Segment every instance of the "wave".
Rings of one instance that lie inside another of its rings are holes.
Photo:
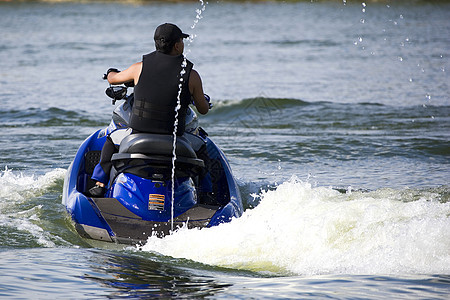
[[[328,274],[446,274],[450,271],[450,233],[448,229],[450,214],[449,187],[421,190],[407,189],[403,190],[381,189],[369,192],[359,191],[342,193],[331,188],[321,187],[314,187],[293,177],[272,190],[261,192],[258,196],[261,201],[255,209],[247,209],[242,217],[217,227],[199,230],[188,230],[184,228],[162,239],[153,237],[140,249],[178,258],[183,258],[210,265],[282,275],[296,274],[303,275]]]
[[[315,155],[323,153],[325,157],[329,158],[329,151],[336,154],[336,148],[341,148],[340,154],[357,153],[352,158],[357,159],[363,154],[387,157],[402,156],[417,158],[427,158],[431,155],[444,156],[449,156],[448,132],[450,128],[450,106],[424,106],[402,107],[390,106],[377,103],[361,103],[355,104],[324,102],[309,102],[297,99],[257,97],[235,101],[220,101],[209,114],[200,118],[201,123],[216,136],[227,135],[231,133],[261,138],[261,143],[252,147],[260,149],[266,146],[266,141],[276,138],[283,142],[283,147],[288,147],[290,151],[283,153],[282,157],[289,157],[292,153],[298,156],[298,149],[312,149],[306,155],[310,154]]]
[[[202,230],[183,228],[164,238],[151,237],[139,250],[146,252],[155,252],[167,256],[186,259],[209,265],[276,275],[355,274],[448,274],[450,270],[450,233],[448,229],[450,214],[450,186],[416,189],[392,189],[384,188],[372,191],[347,189],[339,190],[329,187],[317,187],[293,177],[279,185],[264,185],[268,190],[260,191],[253,185],[246,190],[254,200],[241,217],[229,223]],[[4,247],[49,247],[85,245],[67,225],[68,219],[60,202],[62,183],[66,170],[56,169],[40,176],[22,174],[6,169],[0,173],[0,239]]]
[[[45,224],[50,221],[49,216],[53,214],[55,209],[55,201],[47,202],[44,196],[47,194],[61,194],[62,182],[66,172],[64,169],[55,169],[41,176],[29,175],[25,175],[22,173],[16,173],[7,168],[0,173],[0,226],[2,230],[0,234],[1,246],[30,247],[55,247],[57,244],[66,243],[47,229],[51,226]]]
[[[1,200],[0,205],[6,205],[21,202],[32,197],[36,197],[41,195],[55,186],[58,182],[64,178],[66,171],[65,169],[55,169],[41,176],[29,175],[25,175],[22,173],[16,173],[6,167],[5,170],[1,171],[0,178],[0,198]]]
[[[213,101],[214,107],[206,116],[232,113],[235,114],[245,114],[249,112],[265,112],[268,110],[285,110],[310,107],[312,111],[325,109],[335,113],[330,116],[336,116],[340,114],[362,115],[384,114],[385,116],[390,117],[397,115],[406,115],[412,118],[431,118],[441,112],[450,112],[450,105],[441,105],[401,106],[392,106],[381,103],[374,102],[344,103],[325,101],[309,101],[293,98],[254,97],[252,98]]]
[[[213,101],[213,109],[206,115],[201,117],[201,121],[211,121],[215,122],[220,121],[225,121],[230,123],[237,118],[242,120],[247,118],[262,117],[269,117],[274,115],[274,112],[282,112],[289,109],[311,105],[312,103],[297,99],[283,98],[276,98],[256,97],[254,98],[249,98],[237,100],[223,100]]]
[[[93,116],[86,112],[61,109],[61,108],[52,107],[47,109],[35,108],[29,108],[22,110],[0,110],[0,128],[17,127],[41,127],[64,126],[105,126],[105,120],[96,120],[97,115]]]
[[[236,100],[221,100],[213,101],[214,108],[201,119],[228,119],[232,117],[267,116],[272,122],[276,117],[290,122],[298,117],[327,119],[336,121],[349,120],[359,117],[381,117],[385,119],[392,119],[401,116],[395,120],[400,120],[403,125],[407,124],[409,128],[412,123],[417,122],[412,126],[421,127],[421,120],[434,121],[440,116],[443,122],[449,123],[448,115],[450,111],[450,106],[425,106],[401,107],[389,106],[378,103],[339,103],[323,101],[308,102],[300,99],[288,98],[255,97]],[[26,127],[30,126],[39,127],[62,126],[104,126],[109,120],[96,114],[81,110],[77,111],[54,107],[46,108],[29,108],[22,110],[13,109],[9,110],[0,110],[0,127]],[[403,123],[402,116],[406,119]]]
[[[279,108],[285,108],[292,107],[310,105],[315,103],[313,102],[309,102],[298,99],[290,98],[279,98],[257,97],[252,98],[248,98],[236,100],[223,100],[213,101],[214,107],[211,111],[211,113],[219,113],[223,111],[234,110],[238,110],[242,111],[248,108],[256,107]]]

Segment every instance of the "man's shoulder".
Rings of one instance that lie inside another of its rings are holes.
[[[199,74],[195,69],[191,69],[190,76],[200,77],[199,76]]]
[[[189,84],[195,86],[200,85],[201,83],[200,75],[199,74],[196,70],[192,69],[190,72],[189,77]]]

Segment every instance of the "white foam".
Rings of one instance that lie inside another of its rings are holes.
[[[2,204],[9,204],[6,202],[22,201],[42,194],[45,190],[54,185],[57,180],[64,178],[66,171],[65,169],[55,169],[41,176],[29,175],[25,175],[21,173],[14,172],[6,167],[0,174],[0,210]]]
[[[53,247],[56,245],[51,240],[50,234],[44,231],[40,225],[40,216],[42,205],[38,204],[29,208],[24,210],[22,203],[24,203],[42,195],[59,180],[64,178],[66,170],[62,169],[55,169],[41,176],[29,175],[25,175],[22,173],[17,173],[7,168],[0,173],[0,226],[12,228],[18,231],[25,232],[33,236],[40,245],[47,247]]]
[[[266,272],[305,274],[347,274],[450,273],[450,203],[440,203],[436,194],[423,195],[419,197],[413,192],[384,189],[366,193],[358,192],[342,194],[330,188],[318,187],[312,188],[310,184],[299,181],[294,178],[280,185],[275,190],[260,193],[261,201],[256,208],[246,211],[242,217],[216,227],[201,230],[193,229],[183,229],[162,239],[151,237],[141,250],[148,251],[155,251],[168,256],[189,259],[211,265]]]

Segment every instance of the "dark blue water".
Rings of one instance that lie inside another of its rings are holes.
[[[354,2],[218,3],[122,3],[118,2],[66,3],[16,2],[0,4],[0,102],[0,298],[170,298],[371,298],[444,299],[449,297],[450,276],[450,158],[450,101],[449,97],[450,7],[446,2],[407,1],[391,3]],[[91,245],[78,236],[60,201],[65,172],[82,141],[92,132],[107,125],[113,108],[103,90],[108,86],[100,78],[109,67],[126,68],[153,49],[153,29],[162,22],[173,22],[196,37],[186,44],[186,54],[201,75],[206,92],[212,97],[215,107],[208,115],[200,117],[200,124],[226,153],[243,194],[246,210],[243,217],[223,226],[204,230],[183,230],[163,239],[151,239],[142,249]],[[200,21],[192,28],[197,15]]]

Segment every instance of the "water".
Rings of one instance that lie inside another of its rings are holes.
[[[201,3],[46,3],[28,2],[0,3],[0,85],[2,89],[0,115],[0,298],[148,298],[158,296],[168,298],[370,298],[445,299],[449,297],[450,275],[450,208],[449,201],[450,141],[449,61],[450,11],[449,3],[405,2],[386,3],[336,2],[262,3],[208,3],[205,10]],[[206,93],[212,97],[215,107],[199,122],[227,155],[239,183],[246,209],[243,217],[208,230],[181,230],[163,239],[151,239],[142,248],[92,247],[77,235],[60,201],[64,175],[80,143],[92,132],[107,125],[113,108],[103,90],[108,86],[100,78],[109,67],[126,68],[154,48],[152,40],[154,28],[164,22],[176,23],[186,32],[195,35],[195,41],[186,44],[186,54],[201,75]]]

